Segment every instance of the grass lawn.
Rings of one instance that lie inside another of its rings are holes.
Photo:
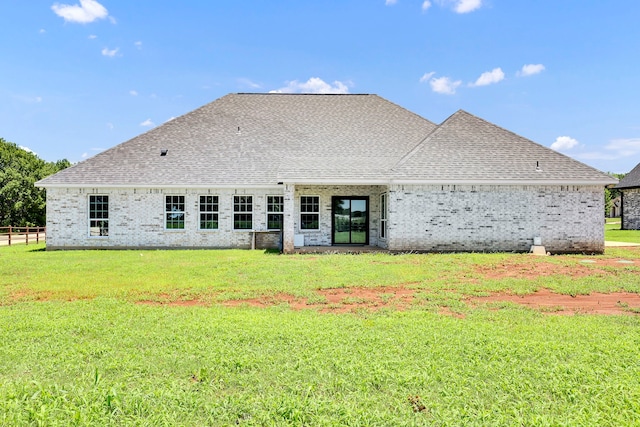
[[[640,230],[621,230],[620,227],[621,227],[620,218],[607,218],[605,226],[605,240],[610,241],[640,243]]]
[[[640,264],[614,264],[619,259],[638,261],[640,250],[612,249],[602,256],[535,257],[523,254],[279,255],[255,251],[86,251],[44,252],[43,245],[0,248],[0,425],[80,425],[343,426],[578,425],[609,426],[634,425],[640,418],[640,316],[632,311],[615,316],[589,315],[558,316],[510,303],[467,305],[467,298],[497,291],[524,294],[543,288],[569,295],[619,291],[640,292]],[[409,306],[327,312],[316,308],[293,310],[279,298],[284,294],[332,307],[318,295],[318,290],[377,288],[409,288],[416,294]],[[275,303],[262,309],[245,302],[252,298],[273,299]],[[495,271],[520,274],[490,274]]]

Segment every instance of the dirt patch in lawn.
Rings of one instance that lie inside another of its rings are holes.
[[[513,295],[498,293],[485,297],[473,297],[468,300],[470,304],[474,305],[506,302],[510,302],[536,309],[548,314],[569,315],[581,313],[588,314],[603,314],[607,315],[618,314],[640,314],[640,295],[634,293],[620,292],[606,294],[600,293],[592,293],[588,295],[579,295],[573,296],[554,293],[547,289],[542,289],[534,293],[526,295]]]
[[[399,287],[397,288],[352,288],[324,289],[316,291],[316,296],[308,299],[287,294],[280,294],[250,299],[226,301],[221,304],[232,308],[243,305],[262,308],[280,305],[285,305],[294,310],[314,309],[324,313],[336,313],[355,312],[361,310],[377,311],[385,308],[403,310],[411,306],[418,306],[424,303],[424,299],[416,300],[416,293],[425,291]],[[544,289],[528,295],[514,295],[506,293],[497,293],[484,297],[466,297],[461,300],[469,306],[496,305],[501,302],[511,302],[541,311],[546,314],[571,315],[579,313],[592,314],[640,314],[640,295],[634,293],[620,292],[608,294],[596,293],[574,296],[559,294]],[[439,314],[462,318],[463,314],[452,311],[449,307],[439,307]]]
[[[480,265],[475,267],[475,272],[482,275],[485,278],[498,280],[506,278],[527,279],[557,275],[562,275],[576,278],[599,274],[606,274],[606,271],[590,265],[607,265],[602,263],[603,260],[596,261],[592,264],[579,265],[559,264],[547,262],[524,262],[515,260],[503,262],[495,265]],[[609,262],[614,260],[605,260]]]

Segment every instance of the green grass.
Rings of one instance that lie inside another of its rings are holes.
[[[620,218],[607,218],[605,226],[605,240],[610,241],[640,243],[640,230],[621,230]]]
[[[617,248],[600,257],[569,256],[541,258],[518,254],[368,255],[283,256],[255,251],[89,251],[45,252],[32,245],[0,248],[0,425],[84,425],[339,426],[582,425],[605,426],[634,425],[640,417],[640,316],[554,316],[513,305],[470,307],[461,302],[464,297],[502,289],[525,293],[544,286],[564,293],[623,290],[640,292],[637,267],[599,267],[581,263],[583,259],[638,258],[639,251]],[[404,311],[387,310],[325,315],[313,309],[293,311],[282,305],[264,309],[245,306],[229,308],[218,305],[222,301],[283,293],[309,297],[319,288],[398,286],[414,288],[425,302]],[[524,265],[533,269],[547,264],[593,268],[593,275],[572,278],[556,275],[533,279],[489,279],[480,272],[505,265]],[[178,301],[195,299],[211,305],[191,307],[137,304],[142,300]],[[466,314],[463,319],[437,314],[437,306]]]

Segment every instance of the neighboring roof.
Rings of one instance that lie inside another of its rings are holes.
[[[640,162],[634,169],[624,176],[624,178],[613,188],[620,189],[636,188],[640,187]]]
[[[369,184],[396,182],[479,183],[510,183],[613,184],[616,180],[592,168],[462,111],[456,113],[439,126],[376,95],[247,94],[230,94],[38,182],[41,187],[174,187],[274,186],[282,182],[302,183]],[[168,150],[162,157],[161,150]]]

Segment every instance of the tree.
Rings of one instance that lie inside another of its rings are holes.
[[[70,162],[65,159],[54,162],[46,162],[33,153],[27,151],[12,143],[0,138],[0,226],[38,226],[45,225],[46,221],[45,203],[46,199],[45,190],[34,187],[35,182],[70,166]]]

